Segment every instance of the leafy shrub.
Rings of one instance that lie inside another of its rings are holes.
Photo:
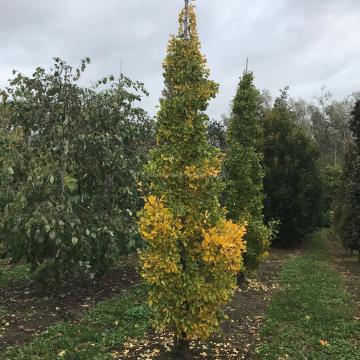
[[[22,163],[16,162],[14,169],[14,181],[11,185],[17,189],[2,207],[3,220],[2,235],[8,254],[15,258],[23,258],[32,265],[32,269],[40,278],[50,280],[87,274],[92,277],[105,271],[119,254],[136,247],[139,240],[134,215],[141,204],[137,189],[137,183],[141,178],[141,168],[147,157],[147,151],[152,138],[152,126],[145,112],[136,105],[145,91],[141,83],[134,83],[122,75],[116,83],[113,77],[105,78],[91,88],[84,88],[79,85],[80,77],[90,60],[83,60],[79,69],[75,69],[56,57],[54,67],[48,72],[38,67],[32,76],[28,77],[18,73],[11,82],[7,92],[8,99],[5,105],[11,113],[10,128],[21,133],[21,155]],[[106,83],[107,87],[101,91],[100,86]]]

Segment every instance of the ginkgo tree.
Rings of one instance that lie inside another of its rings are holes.
[[[261,150],[262,134],[262,123],[260,108],[260,93],[254,85],[254,77],[252,72],[245,71],[240,81],[232,106],[232,111],[229,121],[226,137],[228,147],[226,159],[224,163],[224,172],[226,179],[225,201],[229,218],[235,221],[248,221],[248,230],[245,238],[247,242],[247,252],[244,258],[245,270],[249,272],[254,271],[265,257],[270,246],[271,228],[264,223],[263,210],[264,195],[263,182],[264,177],[263,162],[263,155]],[[239,276],[240,280],[244,276]]]
[[[180,13],[178,34],[170,39],[165,60],[163,64],[165,88],[157,117],[157,145],[151,153],[151,159],[145,170],[151,184],[144,208],[139,215],[140,232],[147,245],[140,254],[142,275],[149,287],[148,302],[154,313],[154,323],[159,327],[173,331],[177,339],[177,349],[185,354],[189,339],[205,339],[219,328],[222,312],[222,306],[228,302],[236,286],[236,274],[242,267],[242,255],[245,249],[243,238],[245,231],[245,225],[239,225],[225,219],[225,211],[218,202],[223,186],[219,176],[221,165],[221,155],[217,149],[209,144],[207,133],[208,118],[204,113],[210,99],[214,98],[218,90],[218,85],[209,79],[209,73],[204,56],[200,53],[200,43],[197,31],[194,6],[190,5]]]

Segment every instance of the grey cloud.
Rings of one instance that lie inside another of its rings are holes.
[[[227,112],[229,104],[235,92],[238,79],[244,69],[246,56],[250,58],[250,68],[255,71],[257,85],[261,88],[267,88],[275,95],[280,88],[290,84],[291,96],[310,98],[325,84],[338,97],[343,97],[355,90],[359,90],[360,69],[357,64],[360,54],[357,42],[360,36],[360,2],[356,0],[274,0],[255,0],[251,2],[243,0],[197,0],[198,23],[204,53],[207,57],[213,78],[221,84],[220,95],[211,103],[208,112],[211,117],[219,118],[222,113]],[[184,1],[178,0],[66,0],[59,1],[51,0],[0,0],[0,87],[4,87],[13,67],[28,74],[38,65],[46,67],[51,65],[53,56],[59,56],[76,65],[82,57],[90,56],[93,61],[83,81],[95,80],[105,75],[119,73],[122,60],[124,73],[136,80],[143,81],[152,95],[143,102],[149,113],[154,114],[163,85],[161,64],[164,57],[169,35],[177,31],[177,15]]]

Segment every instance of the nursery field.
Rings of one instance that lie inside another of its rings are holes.
[[[190,342],[194,359],[360,359],[360,267],[355,257],[345,253],[337,243],[331,240],[327,230],[315,234],[307,244],[298,250],[272,250],[268,259],[263,263],[255,276],[249,278],[246,284],[237,290],[230,304],[225,308],[227,320],[222,324],[222,331],[204,342]],[[151,329],[149,323],[150,313],[146,303],[146,286],[142,284],[135,270],[136,259],[132,257],[123,260],[111,273],[100,281],[66,284],[57,295],[45,294],[28,277],[27,268],[23,266],[12,266],[2,261],[0,280],[0,304],[0,357],[4,359],[177,359],[172,355],[173,337],[171,333],[159,333]]]
[[[213,80],[201,45],[195,0],[184,0],[178,19],[177,32],[170,36],[163,62],[163,89],[154,115],[145,109],[149,93],[144,82],[130,79],[121,70],[117,76],[107,72],[88,83],[90,56],[83,57],[76,67],[59,57],[54,57],[51,67],[36,66],[31,74],[14,70],[6,86],[0,89],[0,360],[190,360],[194,359],[315,360],[360,360],[360,91],[355,90],[341,101],[324,88],[310,100],[291,97],[286,82],[275,97],[265,88],[258,88],[256,76],[248,61],[239,79],[234,95],[222,106],[223,114],[218,120],[206,112],[223,85]],[[218,72],[225,64],[214,62]]]

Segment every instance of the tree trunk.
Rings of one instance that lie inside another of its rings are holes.
[[[174,351],[174,359],[183,360],[189,360],[193,359],[192,353],[190,349],[190,344],[189,340],[186,339],[185,336],[180,336],[175,338]]]
[[[238,287],[244,287],[246,283],[246,280],[244,272],[239,272],[237,275],[237,283]]]

